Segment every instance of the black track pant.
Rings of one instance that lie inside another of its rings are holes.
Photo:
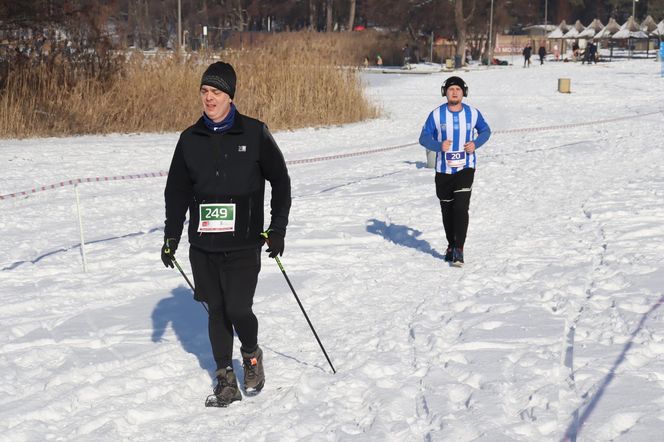
[[[475,170],[471,168],[467,168],[453,174],[448,174],[436,173],[435,180],[437,197],[440,201],[444,228],[446,236],[449,246],[454,247],[463,248],[465,242],[469,221],[469,217],[468,213]]]
[[[233,336],[233,328],[237,334],[244,350],[251,351],[257,346],[258,321],[252,310],[253,300],[260,268],[260,248],[218,253],[208,253],[190,246],[190,259],[196,292],[196,299],[207,302],[209,310],[208,330],[214,358],[218,369],[232,366]]]

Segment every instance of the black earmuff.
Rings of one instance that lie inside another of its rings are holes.
[[[446,97],[446,92],[449,87],[454,85],[458,86],[462,89],[464,98],[468,96],[468,87],[464,80],[457,76],[448,77],[441,87],[441,93],[443,97]]]

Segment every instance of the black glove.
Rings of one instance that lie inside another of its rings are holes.
[[[173,262],[174,256],[178,246],[179,240],[174,238],[166,238],[162,247],[161,252],[161,257],[163,264],[164,262],[165,267],[169,267],[174,268]]]
[[[268,246],[266,250],[269,254],[269,258],[274,258],[278,256],[282,256],[285,247],[284,240],[284,236],[282,233],[272,230],[267,230],[267,235],[266,242]]]

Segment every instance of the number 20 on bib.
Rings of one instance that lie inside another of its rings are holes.
[[[466,151],[449,151],[445,153],[445,157],[447,164],[451,167],[460,168],[464,168],[466,164]]]

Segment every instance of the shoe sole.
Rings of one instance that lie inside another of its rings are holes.
[[[264,381],[258,385],[252,388],[246,388],[244,393],[248,396],[254,396],[259,394],[263,388],[264,386]]]
[[[205,407],[224,408],[228,407],[231,403],[242,400],[240,398],[233,398],[230,400],[224,400],[213,394],[207,397],[205,403]]]
[[[451,265],[455,267],[463,267],[464,263],[462,262],[458,262],[458,261],[456,262],[452,262]]]

